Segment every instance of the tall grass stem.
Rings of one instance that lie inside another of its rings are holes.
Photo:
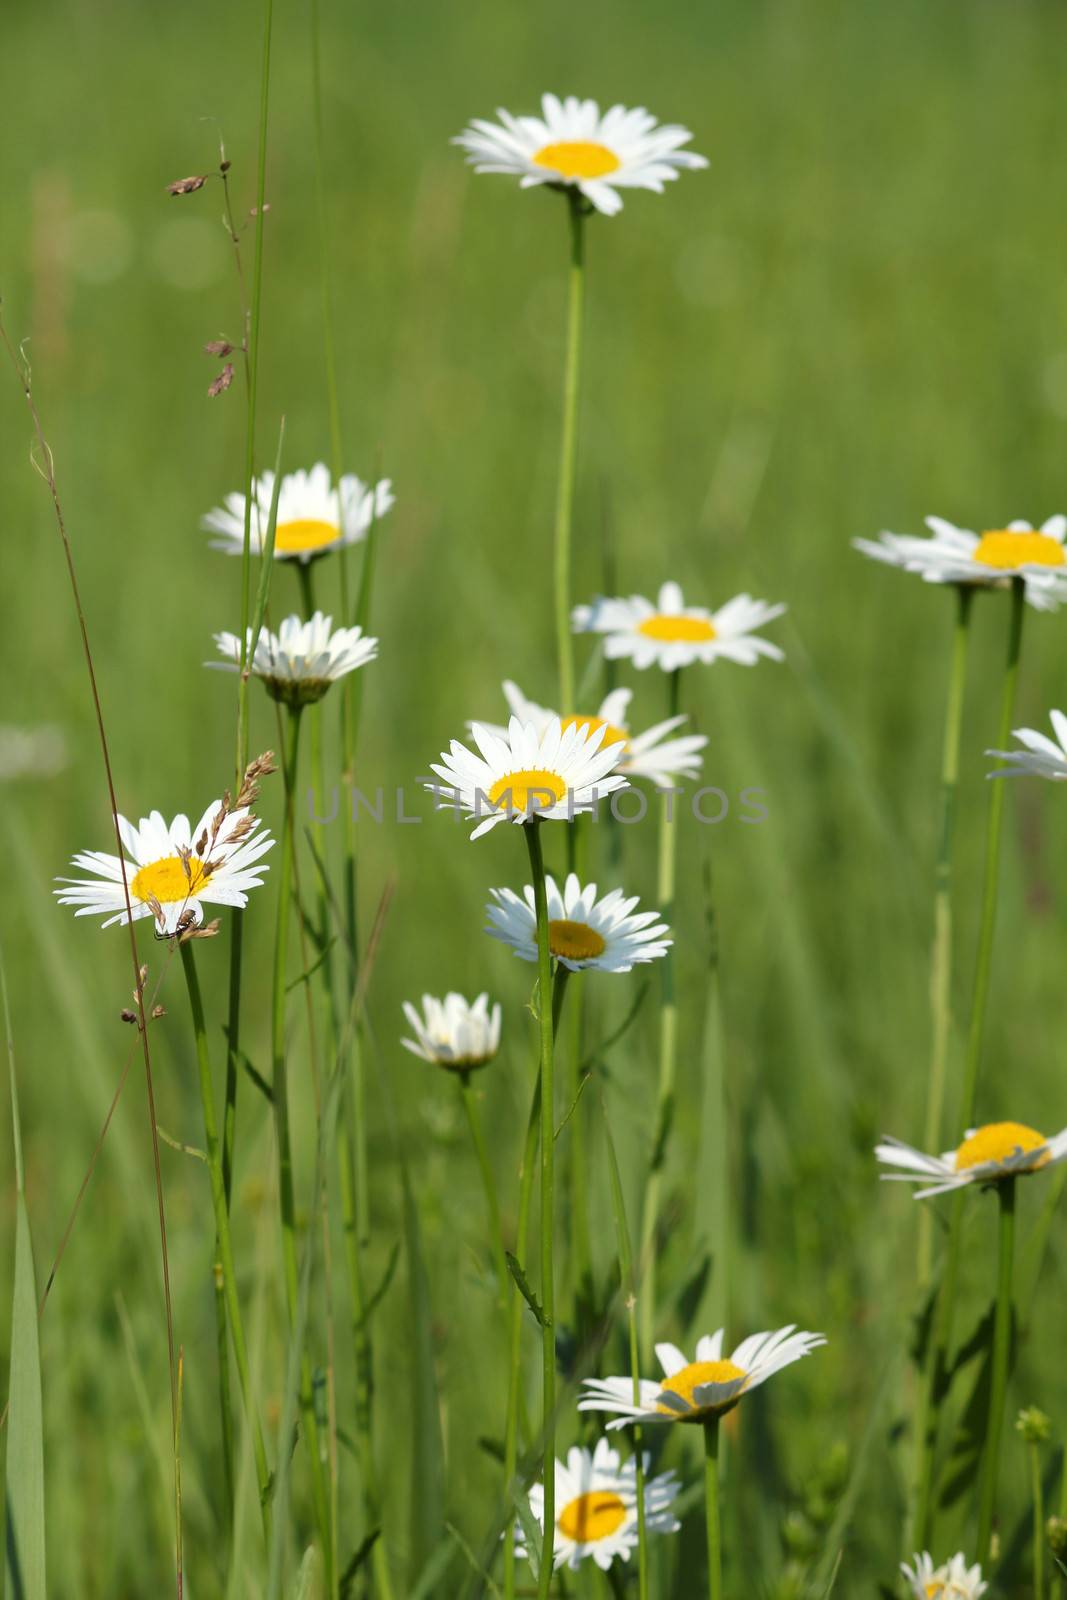
[[[570,613],[571,555],[574,490],[575,486],[585,284],[584,229],[587,203],[575,188],[568,188],[567,194],[570,241],[567,330],[563,391],[563,401],[554,549],[554,591],[561,715],[574,714],[574,663]]]
[[[980,1478],[979,1517],[976,1558],[984,1571],[988,1568],[990,1554],[1011,1343],[1014,1235],[1015,1227],[1016,1178],[1010,1177],[996,1185],[999,1208],[998,1250],[998,1278],[992,1353],[989,1410]]]

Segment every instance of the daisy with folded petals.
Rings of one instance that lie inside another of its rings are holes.
[[[630,1458],[625,1464],[606,1438],[599,1439],[593,1451],[572,1446],[565,1462],[555,1461],[555,1505],[553,1566],[576,1569],[585,1558],[592,1558],[598,1567],[606,1571],[616,1559],[628,1561],[638,1545],[637,1458]],[[674,1533],[681,1527],[671,1508],[681,1486],[673,1470],[644,1481],[644,1516],[646,1533]],[[540,1482],[530,1487],[529,1502],[534,1521],[544,1530],[544,1489]],[[521,1527],[515,1527],[516,1552],[524,1558],[528,1552]],[[642,1469],[647,1475],[652,1458],[645,1452]]]
[[[882,1164],[903,1170],[882,1174],[883,1178],[927,1184],[914,1195],[918,1200],[974,1184],[990,1184],[1032,1173],[1063,1160],[1067,1153],[1067,1129],[1049,1138],[1023,1124],[1005,1121],[969,1130],[959,1148],[937,1155],[928,1155],[896,1139],[887,1138],[875,1148],[875,1156]]]
[[[562,727],[579,726],[591,731],[603,726],[607,742],[622,742],[624,749],[616,769],[628,778],[644,777],[660,788],[674,788],[680,779],[698,776],[702,763],[700,752],[708,742],[703,735],[670,736],[686,722],[685,714],[674,716],[637,735],[631,734],[626,723],[627,710],[632,696],[632,690],[621,688],[612,691],[603,701],[595,714],[576,713],[561,718]],[[515,683],[505,680],[503,690],[513,715],[543,731],[557,713],[528,700]],[[487,724],[496,736],[504,737],[505,729]]]
[[[185,814],[179,814],[168,824],[157,810],[135,826],[121,815],[117,818],[125,859],[99,851],[84,851],[73,857],[73,864],[95,876],[87,879],[60,879],[64,887],[54,891],[61,904],[76,907],[76,916],[103,915],[105,927],[130,920],[126,907],[124,868],[133,920],[154,917],[158,937],[166,937],[203,923],[205,903],[244,908],[248,891],[262,885],[262,874],[269,869],[259,860],[275,843],[247,807],[228,810],[216,799],[193,828]]]
[[[598,900],[594,883],[583,887],[575,874],[568,875],[562,894],[550,874],[546,878],[550,953],[559,965],[573,972],[589,969],[620,973],[629,972],[635,964],[648,962],[665,955],[671,940],[664,937],[669,931],[656,910],[636,913],[637,897],[625,898],[621,889],[612,890]],[[490,890],[495,903],[487,907],[489,922],[486,932],[510,946],[518,957],[533,963],[537,960],[537,931],[534,887],[527,885],[522,898],[507,888]]]
[[[476,722],[470,730],[479,752],[478,756],[454,739],[439,763],[429,764],[441,782],[425,784],[435,795],[439,809],[458,808],[479,822],[470,837],[476,839],[501,822],[572,821],[577,814],[593,810],[599,799],[628,784],[626,779],[615,771],[623,747],[619,741],[610,742],[603,728],[590,731],[578,726],[563,727],[555,717],[542,732],[513,716],[503,739]]]
[[[306,563],[335,549],[363,541],[372,522],[384,516],[395,502],[389,479],[368,487],[355,474],[341,478],[339,488],[332,486],[329,470],[321,464],[283,476],[280,486],[274,548],[274,558]],[[214,509],[201,520],[204,529],[214,535],[211,547],[234,555],[243,554],[246,495],[237,492],[226,495],[223,507]],[[258,479],[251,509],[250,548],[253,554],[262,554],[266,539],[274,485],[274,472],[267,471]]]
[[[498,108],[499,124],[476,118],[453,142],[461,146],[477,172],[501,173],[519,177],[522,188],[544,185],[576,189],[594,209],[609,216],[622,209],[621,189],[641,188],[661,193],[666,182],[676,179],[680,171],[706,168],[706,158],[682,148],[693,136],[681,126],[661,125],[643,108],[629,109],[617,104],[602,114],[596,101],[542,95],[542,116],[517,116]]]
[[[1013,735],[1025,748],[1013,751],[989,750],[985,754],[1008,762],[1007,766],[988,775],[993,778],[1027,775],[1037,776],[1056,781],[1067,779],[1067,715],[1058,710],[1051,710],[1050,719],[1055,735],[1055,739],[1035,730],[1025,728],[1013,730]]]
[[[977,1564],[969,1568],[961,1551],[949,1561],[936,1568],[928,1552],[913,1555],[913,1565],[901,1564],[901,1572],[909,1584],[916,1600],[977,1600],[988,1590],[988,1584],[982,1581],[981,1567]]]
[[[586,1380],[579,1410],[617,1412],[617,1418],[606,1426],[612,1430],[633,1423],[703,1423],[732,1409],[742,1397],[770,1377],[827,1342],[822,1334],[797,1331],[792,1324],[776,1331],[751,1335],[725,1360],[722,1355],[723,1329],[699,1340],[693,1362],[677,1347],[666,1343],[656,1344],[656,1354],[665,1375],[662,1381],[640,1380],[640,1403],[634,1402],[634,1385],[631,1376]]]
[[[403,1002],[403,1012],[415,1038],[400,1040],[404,1047],[425,1061],[458,1072],[467,1072],[485,1065],[498,1053],[501,1029],[501,1008],[498,1002],[491,1007],[487,993],[482,992],[472,1003],[456,992],[450,992],[441,1000],[429,995],[422,996],[422,1014],[409,1002]]]
[[[1016,520],[1002,527],[980,533],[961,528],[935,515],[925,519],[931,537],[882,533],[877,540],[854,539],[854,547],[876,560],[916,574],[929,583],[1005,588],[1013,578],[1023,579],[1027,601],[1038,610],[1054,610],[1067,596],[1067,517],[1056,514],[1035,530],[1028,522]]]
[[[655,603],[637,594],[626,598],[597,598],[592,604],[574,607],[571,623],[575,632],[594,632],[605,636],[604,653],[610,659],[630,658],[637,669],[659,666],[663,671],[674,671],[695,663],[709,664],[720,658],[751,666],[761,657],[784,660],[782,649],[755,631],[785,612],[785,605],[756,600],[745,594],[737,596],[715,611],[685,605],[682,590],[676,582],[663,583]]]
[[[272,698],[294,709],[320,700],[335,681],[373,660],[378,652],[378,639],[364,636],[360,627],[333,629],[332,618],[317,610],[307,623],[295,614],[283,620],[276,634],[263,628],[253,651],[250,628],[247,635],[250,672],[261,679]],[[213,637],[225,661],[205,663],[210,667],[227,671],[240,671],[242,646],[238,636],[224,631]]]

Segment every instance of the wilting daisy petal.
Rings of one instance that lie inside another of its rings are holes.
[[[372,521],[385,515],[394,503],[390,480],[382,480],[371,488],[354,475],[343,476],[338,489],[332,485],[328,468],[320,462],[308,471],[302,470],[283,476],[280,487],[274,549],[274,558],[307,562],[336,548],[352,545],[364,539]],[[214,534],[211,547],[238,556],[244,552],[245,494],[236,492],[226,495],[223,507],[211,510],[201,521],[204,529]],[[253,554],[261,554],[267,535],[275,474],[269,470],[257,480],[251,513],[250,548]]]
[[[605,1571],[616,1558],[627,1561],[638,1544],[636,1457],[630,1458],[624,1465],[606,1438],[599,1439],[593,1451],[573,1446],[565,1462],[555,1461],[555,1494],[554,1567],[575,1568],[589,1556]],[[681,1527],[671,1508],[681,1486],[673,1470],[649,1479],[650,1454],[643,1454],[645,1527],[648,1533],[673,1533]],[[541,1482],[532,1485],[529,1494],[531,1514],[544,1533],[544,1490]],[[522,1528],[515,1526],[516,1553],[525,1557],[527,1550]]]
[[[983,1184],[1032,1173],[1061,1161],[1067,1154],[1067,1129],[1049,1138],[1020,1123],[1004,1121],[969,1130],[959,1148],[937,1155],[929,1155],[889,1136],[875,1148],[876,1159],[899,1170],[882,1177],[927,1184],[915,1194],[916,1200],[936,1195],[974,1183]]]
[[[403,1002],[403,1011],[415,1040],[401,1039],[402,1046],[424,1060],[451,1070],[466,1072],[485,1065],[495,1056],[499,1048],[501,1027],[501,1008],[498,1002],[490,1008],[487,992],[482,992],[472,1003],[456,992],[450,992],[441,1000],[429,995],[422,996],[422,1014],[409,1002]]]
[[[959,1552],[948,1562],[936,1568],[928,1552],[913,1555],[913,1565],[901,1564],[901,1572],[910,1585],[916,1600],[977,1600],[989,1587],[982,1579],[980,1564],[968,1569],[964,1555]]]
[[[248,890],[261,886],[266,866],[258,863],[275,842],[246,806],[228,811],[218,799],[209,806],[194,829],[185,815],[178,814],[169,825],[157,810],[136,827],[121,815],[117,820],[124,850],[126,875],[133,920],[154,916],[158,936],[170,936],[185,928],[202,924],[205,903],[244,907]],[[87,851],[73,856],[73,864],[95,875],[88,879],[58,879],[65,887],[54,891],[61,904],[77,907],[76,916],[104,915],[104,927],[128,921],[121,859],[103,852]]]
[[[1028,602],[1037,609],[1054,610],[1067,596],[1067,553],[1064,542],[1067,531],[1067,517],[1056,514],[1035,530],[1028,522],[1018,520],[995,530],[977,533],[934,516],[925,519],[931,537],[900,535],[884,531],[877,540],[853,539],[854,547],[876,560],[916,574],[931,583],[1006,588],[1013,578],[1023,578]]]
[[[583,887],[575,874],[568,875],[562,894],[550,874],[545,876],[550,952],[557,963],[574,972],[591,968],[609,972],[629,972],[634,965],[663,957],[672,941],[664,937],[669,931],[656,910],[636,913],[637,897],[624,898],[622,890],[616,888],[598,900],[594,883]],[[512,948],[517,956],[531,962],[537,961],[536,917],[534,888],[527,885],[522,898],[507,888],[490,890],[495,902],[487,907],[489,922],[486,931]]]
[[[701,1423],[736,1406],[743,1396],[775,1373],[826,1343],[824,1335],[797,1331],[790,1325],[776,1331],[758,1333],[741,1342],[729,1359],[722,1359],[723,1329],[699,1340],[693,1362],[673,1344],[658,1344],[655,1352],[666,1377],[662,1381],[640,1380],[640,1402],[634,1402],[633,1380],[630,1376],[586,1380],[578,1409],[617,1412],[618,1418],[607,1426],[611,1430],[635,1421],[653,1423]]]
[[[1054,740],[1036,730],[1024,728],[1013,730],[1013,735],[1025,748],[1021,750],[1009,751],[990,750],[985,753],[1010,764],[989,774],[991,778],[1025,775],[1034,775],[1057,781],[1067,780],[1067,715],[1056,709],[1050,713],[1050,720],[1056,736]]]
[[[255,649],[251,650],[251,628],[247,633],[251,672],[262,680],[272,698],[291,706],[301,706],[321,699],[333,682],[376,658],[378,647],[377,639],[364,636],[360,627],[332,629],[332,618],[317,610],[307,623],[295,614],[282,621],[277,634],[262,628]],[[205,663],[210,667],[228,671],[240,671],[241,643],[237,635],[226,632],[214,635],[217,646],[226,661]]]
[[[571,821],[576,814],[593,810],[598,800],[629,783],[615,771],[622,745],[608,741],[602,728],[591,732],[577,726],[562,727],[558,718],[553,718],[543,732],[513,717],[503,739],[481,724],[471,724],[479,756],[454,739],[439,763],[429,764],[441,782],[424,784],[434,793],[439,809],[452,808],[465,812],[479,823],[470,836],[475,839],[500,822],[524,823],[533,819]]]
[[[574,725],[592,731],[602,727],[606,743],[621,742],[624,750],[615,769],[629,778],[645,777],[660,788],[674,788],[680,779],[698,776],[703,762],[699,752],[708,744],[703,735],[670,736],[687,721],[686,715],[678,715],[655,725],[639,735],[632,735],[625,720],[633,691],[621,688],[612,691],[603,701],[595,714],[577,713],[560,718],[563,728]],[[506,680],[502,686],[511,712],[524,724],[532,724],[541,734],[558,714],[527,699],[515,683]],[[506,738],[506,729],[487,723],[491,732],[499,738]]]
[[[572,613],[572,625],[575,632],[595,632],[605,636],[604,653],[609,659],[630,658],[637,669],[657,666],[669,672],[697,662],[708,664],[720,658],[751,666],[762,656],[776,660],[784,659],[781,649],[754,631],[784,613],[786,607],[739,595],[714,612],[698,607],[686,607],[680,585],[669,581],[661,586],[656,604],[637,594],[626,598],[599,598],[590,605],[577,606]]]
[[[598,211],[611,216],[624,205],[618,189],[643,188],[658,192],[683,169],[696,170],[709,165],[704,157],[681,148],[693,137],[683,126],[659,125],[644,108],[628,109],[616,104],[602,115],[596,101],[543,95],[541,116],[517,116],[498,108],[499,124],[476,118],[453,142],[463,147],[476,171],[517,175],[523,188],[541,185],[575,187]]]

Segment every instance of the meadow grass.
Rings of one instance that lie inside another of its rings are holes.
[[[551,564],[566,286],[566,217],[554,198],[471,177],[447,141],[473,115],[532,104],[544,86],[644,105],[691,128],[713,168],[587,229],[584,389],[573,538],[575,599],[601,589],[607,540],[622,594],[676,575],[697,602],[748,590],[786,601],[785,665],[686,673],[685,707],[709,738],[705,782],[765,791],[766,822],[680,827],[676,936],[679,1104],[662,1187],[661,1332],[684,1346],[714,1324],[716,1277],[702,1278],[725,1145],[733,1227],[730,1334],[791,1321],[827,1332],[829,1348],[747,1404],[723,1451],[726,1593],[823,1593],[842,1549],[834,1593],[851,1598],[892,1584],[902,1545],[916,1387],[908,1367],[919,1208],[878,1180],[870,1148],[883,1131],[921,1139],[929,1052],[928,966],[952,597],[862,562],[847,541],[939,512],[964,524],[1061,510],[1067,398],[1067,223],[1056,200],[1065,17],[1049,4],[755,4],[568,7],[412,6],[354,13],[322,2],[323,132],[344,466],[393,477],[399,501],[382,528],[371,631],[384,643],[364,686],[357,783],[406,787],[421,826],[358,825],[362,922],[396,878],[367,1001],[368,1295],[385,1286],[373,1315],[378,1489],[399,1595],[461,1593],[499,1503],[507,1358],[480,1176],[455,1086],[399,1049],[402,998],[487,987],[506,1007],[502,1054],[473,1084],[510,1230],[537,1048],[529,969],[479,933],[489,885],[527,882],[518,842],[500,830],[473,847],[413,784],[469,716],[499,720],[503,676],[551,704],[556,680]],[[241,215],[255,200],[260,8],[180,8],[9,6],[0,76],[12,134],[0,144],[0,288],[8,330],[27,346],[79,566],[123,812],[189,809],[231,781],[235,711],[233,681],[200,671],[215,630],[239,625],[241,564],[208,552],[198,518],[241,480],[246,416],[238,387],[210,402],[204,341],[241,328],[219,188],[171,200],[166,182],[213,166],[222,129]],[[19,1076],[27,1201],[42,1284],[131,1045],[129,947],[56,909],[48,891],[76,847],[108,841],[108,805],[59,550],[15,383],[0,383],[4,722],[61,724],[72,758],[64,777],[0,788],[7,885],[0,916]],[[136,1059],[41,1324],[51,1592],[140,1596],[173,1586],[170,1392],[150,1149]],[[312,86],[305,16],[285,7],[275,17],[259,387],[261,468],[285,413],[287,464],[330,458],[330,420],[322,346]],[[1061,875],[1067,866],[1056,790],[1012,787],[978,1116],[1060,1128]],[[189,1592],[226,1594],[208,1184],[201,1161],[163,1146],[176,1329],[185,1351],[182,1479]],[[233,1225],[253,1375],[273,1453],[289,1401],[270,1107],[242,1078]],[[975,602],[957,817],[955,1017],[966,1021],[978,925],[988,761],[996,725],[1006,611],[985,595]],[[640,1014],[600,1066],[633,1234],[656,1119],[656,975]],[[1053,1327],[1065,1263],[1056,1227],[1034,1305],[1022,1318],[1007,1412],[1037,1403],[1064,1441],[1067,1392]],[[171,964],[152,1038],[160,1127],[178,1143],[202,1142],[196,1063],[179,973]],[[594,1277],[615,1310],[605,1370],[630,1370],[599,1096],[583,1098]],[[333,1206],[342,1568],[363,1540],[342,1238]],[[1004,1594],[1028,1594],[1031,1460],[1006,1424],[999,1487]],[[245,915],[243,1048],[269,1078],[272,888]],[[996,1266],[996,1206],[969,1195],[956,1334],[965,1342],[989,1307]],[[1029,616],[1015,723],[1039,727],[1060,696],[1061,619]],[[680,1538],[651,1544],[652,1594],[688,1596],[705,1549],[697,1489]],[[249,1441],[238,1424],[237,1597],[265,1574]],[[306,1242],[317,1127],[307,1062],[293,1056],[292,1136]],[[653,824],[617,830],[621,882],[654,902],[657,841]],[[223,940],[196,950],[220,1082],[227,975]],[[973,1540],[972,1461],[938,1517],[938,1558]],[[586,981],[593,1041],[623,1020],[635,989],[595,974]],[[295,1459],[289,1584],[315,1523],[305,1462]],[[278,745],[272,706],[252,693],[250,750]],[[4,1185],[0,1285],[13,1282],[14,1182]],[[661,716],[660,679],[634,674],[636,726]],[[670,1462],[699,1487],[700,1437],[669,1440]],[[1023,1251],[1046,1190],[1021,1184],[1016,1231]],[[964,1040],[951,1038],[945,1132],[955,1124]],[[275,571],[271,613],[300,609],[295,573]],[[323,723],[327,780],[341,768],[335,703]],[[531,1410],[538,1413],[537,1329],[523,1331]],[[321,1291],[307,1305],[314,1349],[327,1345]],[[261,810],[279,832],[283,791],[275,778]],[[311,833],[340,862],[342,823]],[[716,1123],[715,1062],[724,1077],[728,1135]],[[142,936],[152,986],[166,957]],[[566,1406],[560,1447],[579,1435]]]

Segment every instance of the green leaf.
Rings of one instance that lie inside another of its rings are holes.
[[[506,1262],[514,1282],[533,1313],[541,1329],[551,1326],[527,1279],[523,1268],[512,1252],[505,1251]]]
[[[19,1110],[6,978],[0,957],[0,979],[8,1049],[17,1192],[15,1254],[7,1435],[6,1482],[6,1593],[9,1600],[46,1600],[46,1574],[43,1420],[37,1302],[30,1227],[25,1198]]]
[[[310,1600],[314,1592],[313,1586],[317,1575],[317,1559],[315,1550],[312,1545],[306,1551],[299,1570],[293,1593],[293,1600]]]
[[[436,1547],[425,1564],[408,1600],[430,1600],[430,1597],[441,1592],[436,1586],[456,1554],[456,1546],[451,1537],[446,1536]]]
[[[542,1532],[531,1510],[528,1494],[521,1488],[513,1494],[513,1501],[522,1530],[527,1553],[525,1557],[529,1562],[535,1583],[539,1579],[542,1555]]]

